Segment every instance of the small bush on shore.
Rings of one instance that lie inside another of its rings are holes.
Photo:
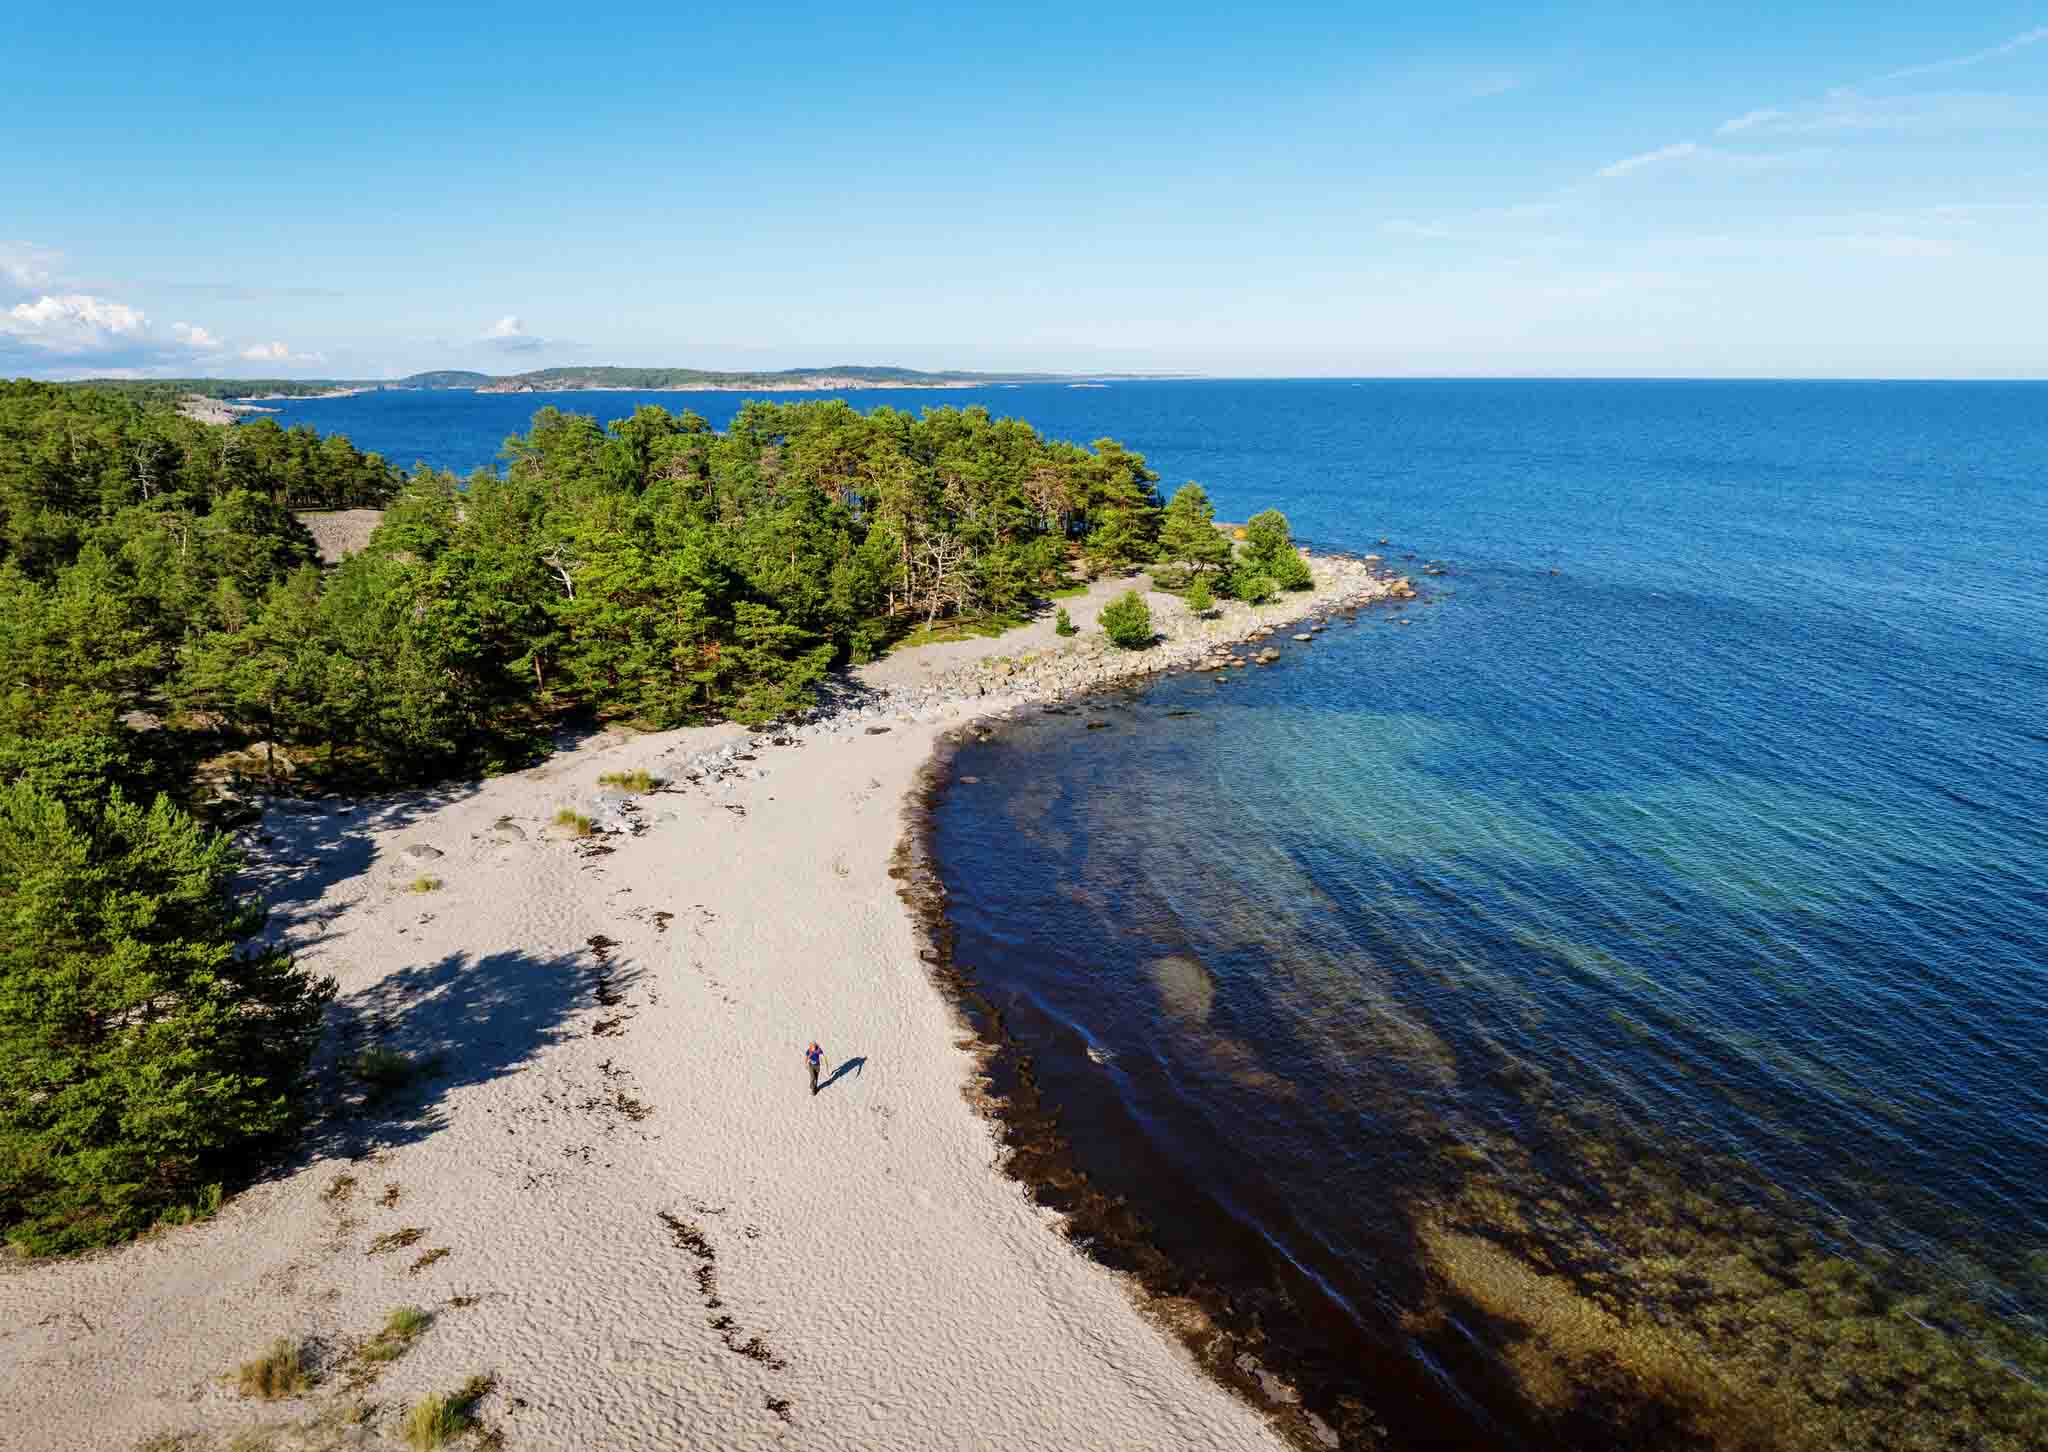
[[[1140,595],[1133,589],[1111,601],[1102,611],[1101,621],[1105,634],[1113,644],[1125,649],[1140,649],[1150,645],[1153,639],[1153,626],[1149,609]]]
[[[1063,607],[1057,611],[1055,623],[1055,634],[1061,637],[1069,637],[1079,633],[1078,627],[1073,622],[1068,611]]]
[[[1233,594],[1240,600],[1251,605],[1258,605],[1271,598],[1276,592],[1276,585],[1272,578],[1256,568],[1241,568],[1233,574],[1230,581]]]
[[[587,838],[595,834],[595,824],[592,818],[584,815],[569,807],[563,807],[556,812],[554,819],[555,825],[569,829],[570,835],[577,838]]]
[[[1279,589],[1289,591],[1298,591],[1312,588],[1314,581],[1310,569],[1298,550],[1291,546],[1272,560],[1270,575]]]
[[[394,1093],[412,1083],[426,1067],[404,1053],[379,1045],[364,1050],[353,1063],[354,1076],[373,1094],[380,1095]]]
[[[454,1392],[426,1398],[414,1404],[405,1417],[403,1426],[408,1445],[416,1452],[429,1452],[477,1428],[480,1424],[473,1409],[494,1387],[494,1379],[486,1374],[473,1377]]]
[[[650,792],[657,784],[657,780],[645,768],[601,774],[598,780],[600,785],[613,787],[630,792]]]
[[[443,885],[442,879],[432,875],[422,874],[414,879],[408,886],[407,891],[417,894],[431,893],[440,889]]]
[[[1214,599],[1207,575],[1198,575],[1188,589],[1184,598],[1188,609],[1197,616],[1206,616],[1214,609]]]
[[[238,1370],[238,1386],[242,1396],[269,1400],[298,1395],[310,1387],[311,1381],[298,1346],[280,1337],[263,1356],[243,1363]]]

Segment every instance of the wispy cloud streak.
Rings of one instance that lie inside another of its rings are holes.
[[[1617,178],[1657,164],[1693,157],[1702,151],[1697,143],[1688,141],[1670,145],[1620,160],[1599,169],[1595,175],[1602,178]]]
[[[1876,78],[1871,84],[1886,83],[1920,76],[1950,72],[2006,56],[2048,39],[2048,26],[2038,26],[2014,36],[2001,44],[1965,55],[1898,69]]]

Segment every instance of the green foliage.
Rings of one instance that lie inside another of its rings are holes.
[[[374,1094],[388,1094],[403,1088],[413,1082],[422,1072],[423,1066],[401,1052],[379,1045],[364,1050],[351,1065],[354,1075]]]
[[[1241,563],[1232,572],[1228,578],[1232,594],[1239,600],[1252,605],[1260,604],[1272,598],[1277,591],[1277,586],[1272,578],[1256,567]]]
[[[408,1446],[416,1452],[429,1452],[471,1431],[479,1425],[474,1408],[493,1389],[494,1379],[488,1376],[473,1376],[461,1387],[450,1393],[424,1398],[409,1408],[402,1425]]]
[[[408,884],[407,891],[417,894],[424,894],[438,891],[443,885],[442,879],[428,874],[421,874]]]
[[[387,1363],[401,1357],[434,1320],[430,1313],[419,1307],[407,1306],[394,1309],[379,1332],[363,1345],[359,1353],[360,1359],[372,1363]]]
[[[558,809],[553,820],[555,825],[568,829],[571,836],[577,838],[586,838],[595,834],[595,823],[591,818],[578,812],[569,806]]]
[[[98,803],[81,806],[24,780],[0,789],[0,905],[7,917],[0,943],[0,1225],[13,1243],[34,1252],[101,1244],[145,1227],[168,1210],[194,1202],[250,1145],[290,1127],[331,980],[314,981],[278,949],[237,946],[261,925],[262,913],[230,892],[239,859],[225,836],[208,832],[163,797],[146,809],[110,788]]]
[[[1185,571],[1194,572],[1223,568],[1231,559],[1231,543],[1215,528],[1213,507],[1201,485],[1190,482],[1177,491],[1164,510],[1160,539],[1160,553],[1162,557],[1179,563]]]
[[[1147,467],[1142,456],[1125,450],[1115,440],[1096,440],[1093,458],[1085,457],[1077,472],[1081,509],[1089,524],[1085,539],[1086,552],[1098,571],[1151,561],[1156,556],[1162,512],[1156,485],[1159,476]]]
[[[1246,524],[1246,538],[1241,554],[1246,561],[1264,567],[1270,567],[1272,561],[1285,551],[1292,548],[1290,526],[1284,514],[1277,510],[1267,510],[1254,515]]]
[[[1056,634],[1061,637],[1069,637],[1079,633],[1079,629],[1073,622],[1066,608],[1062,607],[1057,610],[1054,629]]]
[[[1153,627],[1149,609],[1140,595],[1133,590],[1126,592],[1105,606],[1101,614],[1101,621],[1105,634],[1112,643],[1124,649],[1140,649],[1150,645],[1153,638]]]
[[[1183,598],[1190,611],[1199,616],[1207,616],[1214,608],[1214,598],[1208,577],[1204,575],[1197,575]]]
[[[1311,571],[1298,550],[1290,546],[1273,561],[1272,578],[1280,590],[1295,591],[1310,589],[1314,583]]]
[[[1312,588],[1313,580],[1306,563],[1293,543],[1289,524],[1285,516],[1277,510],[1268,510],[1255,515],[1246,526],[1247,536],[1237,569],[1253,571],[1268,578],[1276,589],[1299,590]]]
[[[642,767],[633,770],[604,773],[598,777],[600,785],[610,786],[631,792],[645,792],[653,790],[658,784],[657,779]]]

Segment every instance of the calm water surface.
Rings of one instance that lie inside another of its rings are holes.
[[[983,402],[1068,438],[1120,437],[1175,483],[1199,478],[1228,518],[1277,502],[1312,542],[1448,562],[1431,604],[1363,613],[1269,669],[1185,678],[1011,726],[963,751],[933,825],[965,964],[1029,1052],[1084,1169],[1142,1210],[1171,1254],[1239,1286],[1319,1386],[1312,1400],[1358,1442],[1418,1440],[1397,1409],[1376,1413],[1355,1347],[1403,1358],[1503,1441],[1627,1439],[1646,1445],[2048,1447],[2048,404],[2042,385],[1202,382],[856,395],[859,406]],[[729,418],[737,395],[409,395],[284,405],[282,420],[341,430],[398,460],[477,466],[544,401],[618,418],[642,400]]]

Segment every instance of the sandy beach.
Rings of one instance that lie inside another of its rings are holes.
[[[277,800],[245,835],[276,936],[341,986],[320,1060],[323,1111],[295,1153],[207,1221],[84,1258],[0,1269],[0,1446],[37,1450],[391,1446],[405,1405],[484,1373],[495,1378],[477,1413],[512,1448],[1253,1448],[1318,1442],[1281,1385],[1259,1406],[1209,1379],[1126,1281],[1085,1257],[1002,1169],[998,1138],[976,1099],[976,1044],[932,980],[890,870],[916,777],[946,731],[1138,672],[1205,661],[1250,631],[1388,592],[1365,562],[1314,557],[1315,594],[1195,621],[1173,596],[1151,596],[1165,642],[1140,655],[1104,650],[1093,617],[1121,580],[1066,603],[1084,634],[1060,643],[1049,626],[889,656],[812,719],[754,733],[727,726],[569,742],[541,768],[379,800]],[[232,1373],[280,1337],[304,1344],[320,1379],[307,1395],[267,1403],[238,1396]],[[377,1364],[359,1353],[393,1309],[410,1304],[434,1317],[405,1355]],[[346,1070],[370,1046],[407,1054],[421,1076],[379,1099]],[[599,788],[599,775],[637,769],[664,782],[636,796]],[[815,1038],[826,1054],[823,1091],[810,1095],[801,1051]],[[565,805],[592,818],[598,835],[575,840],[553,822]]]

